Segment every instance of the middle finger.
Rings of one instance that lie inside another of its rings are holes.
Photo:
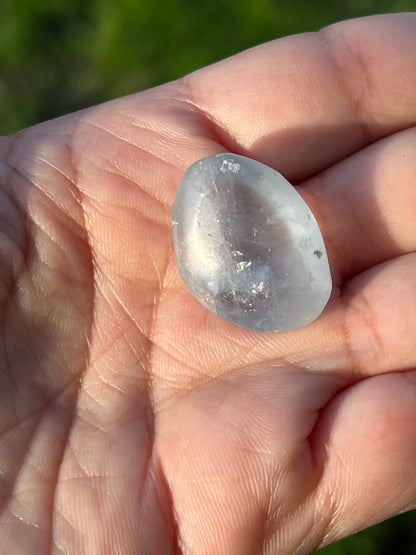
[[[416,249],[416,193],[415,189],[416,171],[414,164],[414,155],[416,148],[416,128],[411,128],[381,140],[340,162],[298,186],[297,189],[308,203],[320,225],[328,251],[334,283],[338,285],[343,281],[375,265],[395,257],[412,252]]]

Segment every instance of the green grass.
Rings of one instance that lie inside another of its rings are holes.
[[[416,540],[415,511],[401,515],[366,530],[336,543],[321,550],[316,554],[323,555],[415,555],[416,551]]]
[[[349,0],[343,3],[323,0],[306,1],[294,0],[150,0],[54,0],[45,3],[35,0],[0,0],[0,134],[8,134],[30,125],[103,101],[150,87],[178,77],[200,67],[262,42],[289,34],[313,30],[342,19],[378,13],[411,10],[415,7],[414,0]],[[416,537],[415,514],[411,513],[393,519],[331,546],[319,552],[326,555],[404,555],[416,553]]]
[[[31,0],[0,0],[0,134],[7,134],[29,125],[112,98],[134,92],[174,79],[199,67],[208,64],[259,43],[284,35],[316,29],[341,19],[375,13],[411,9],[415,0],[351,0],[341,3],[324,0],[162,0],[158,2],[146,0],[52,0],[45,2]]]

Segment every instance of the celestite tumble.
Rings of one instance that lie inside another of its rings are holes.
[[[296,190],[282,175],[269,167],[248,158],[228,153],[207,157],[191,165],[182,179],[173,207],[173,235],[178,267],[184,283],[200,303],[215,314],[242,327],[261,332],[292,330],[309,324],[319,316],[327,303],[333,286],[324,242],[318,225],[310,209]]]

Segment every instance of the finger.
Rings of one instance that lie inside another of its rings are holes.
[[[416,475],[414,462],[416,455],[416,374],[412,373],[378,376],[361,382],[343,392],[327,407],[316,428],[311,443],[317,456],[316,460],[322,465],[322,475],[316,496],[317,513],[329,515],[330,521],[324,543],[327,544],[416,506]]]
[[[383,264],[361,274],[346,284],[342,290],[340,311],[334,310],[333,315],[328,314],[328,320],[334,319],[333,325],[341,326],[344,334],[345,354],[350,363],[344,366],[357,375],[369,375],[383,372],[412,369],[416,369],[416,344],[414,335],[416,327],[416,254],[412,253]]]
[[[371,267],[387,260],[416,250],[416,199],[415,190],[416,172],[413,159],[416,146],[416,129],[412,128],[395,134],[381,140],[333,166],[298,187],[319,222],[327,248],[334,282],[339,285],[342,281]]]
[[[407,370],[416,367],[416,344],[414,340],[416,325],[416,254],[410,254],[381,265],[359,275],[344,286],[341,296],[336,294],[322,315],[313,324],[292,332],[269,334],[261,334],[240,328],[222,320],[207,311],[185,292],[179,292],[175,283],[173,290],[168,285],[160,304],[154,354],[155,374],[165,375],[165,369],[169,366],[172,375],[164,393],[169,396],[176,388],[191,385],[242,367],[248,367],[269,361],[275,365],[292,366],[313,373],[323,373],[353,380],[386,372]],[[191,343],[195,346],[191,351],[187,346]]]
[[[318,33],[303,34],[282,39],[251,49],[227,60],[190,75],[184,81],[184,98],[205,114],[226,149],[255,158],[278,169],[290,179],[302,179],[389,133],[411,126],[416,122],[416,61],[414,55],[416,47],[416,14],[398,14],[386,16],[377,16],[338,23]]]
[[[155,328],[153,360],[155,376],[166,377],[166,367],[170,372],[170,382],[163,381],[167,397],[179,388],[189,388],[195,384],[239,368],[268,363],[299,368],[312,373],[338,376],[350,380],[355,380],[385,372],[400,371],[416,368],[416,344],[414,337],[416,320],[416,254],[409,254],[378,266],[352,279],[343,286],[342,293],[335,291],[332,299],[321,316],[309,326],[292,332],[269,334],[261,334],[240,328],[211,314],[186,292],[180,284],[178,276],[168,275],[165,282],[166,288],[161,297],[158,312],[158,321]],[[194,349],[188,349],[191,342]]]
[[[397,372],[416,368],[416,343],[413,336],[416,325],[416,254],[412,253],[380,265],[363,273],[346,283],[339,294],[335,296],[319,319],[311,325],[295,333],[304,337],[304,343],[307,347],[302,351],[289,353],[285,360],[297,366],[302,366],[309,371],[330,373],[352,379],[357,379],[387,372]]]

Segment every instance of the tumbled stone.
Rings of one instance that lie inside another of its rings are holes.
[[[227,153],[207,157],[193,164],[185,173],[176,196],[172,211],[174,244],[179,271],[186,286],[199,302],[216,315],[245,328],[262,332],[292,330],[309,324],[320,315],[330,296],[332,284],[326,249],[318,224],[308,206],[292,185],[279,173],[265,165],[245,157]]]

